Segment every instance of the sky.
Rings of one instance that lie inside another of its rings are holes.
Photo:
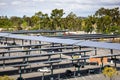
[[[82,17],[86,17],[90,15],[93,15],[96,11],[102,7],[106,8],[110,8],[110,9],[112,8],[119,7],[120,10],[120,0],[0,0],[0,16],[6,16],[6,15],[10,17],[13,16],[17,16],[22,17],[24,15],[29,16],[33,16],[36,12],[40,11],[44,13],[44,14],[46,13],[50,15],[50,14],[52,10],[57,8],[58,9],[63,9],[65,14],[64,16],[68,15],[71,11],[72,12],[78,16]]]

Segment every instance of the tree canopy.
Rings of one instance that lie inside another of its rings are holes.
[[[94,15],[91,15],[87,17],[81,17],[77,16],[72,12],[71,12],[65,17],[63,17],[65,13],[63,9],[56,9],[52,10],[50,15],[48,16],[49,15],[40,11],[35,13],[33,16],[29,17],[25,15],[21,18],[22,17],[12,16],[9,18],[6,16],[0,16],[0,28],[3,28],[7,30],[13,30],[11,31],[18,30],[37,30],[41,29],[48,30],[63,30],[67,29],[71,31],[84,31],[88,33],[92,33],[90,32],[95,31],[98,33],[113,34],[120,34],[120,14],[119,7],[118,7],[111,9],[101,8],[96,11]]]

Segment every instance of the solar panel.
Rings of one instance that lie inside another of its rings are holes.
[[[49,63],[55,63],[67,61],[72,61],[81,60],[85,60],[91,58],[98,58],[107,57],[116,56],[120,56],[120,54],[107,54],[109,55],[96,56],[85,57],[73,59],[61,59],[49,61],[45,61],[33,63],[29,63],[21,64],[17,64],[5,66],[5,67],[9,67],[12,66],[10,67],[23,66],[30,65],[39,64],[44,63],[42,64]]]
[[[107,38],[116,38],[120,37],[120,35],[113,35],[99,34],[79,34],[81,35],[74,34],[70,34],[72,35],[67,35],[53,36],[47,36],[50,37],[54,37],[66,39],[83,39],[81,40],[86,39],[94,39]]]
[[[0,54],[6,53],[10,53],[23,52],[36,51],[40,51],[38,50],[45,51],[49,51],[49,50],[53,51],[57,49],[64,49],[75,48],[71,46],[67,46],[65,47],[54,47],[46,48],[42,48],[38,49],[40,48],[33,49],[21,50],[13,50],[5,51],[1,51]],[[4,47],[5,48],[8,46]]]
[[[84,50],[82,51],[77,51],[65,52],[59,52],[51,53],[43,54],[31,55],[18,56],[14,56],[6,57],[0,57],[0,60],[4,60],[13,59],[26,58],[36,57],[47,56],[60,54],[67,54],[71,53],[69,54],[74,53],[72,54],[76,53],[89,52],[94,50]]]
[[[19,45],[7,46],[0,46],[0,50],[2,48],[12,48],[25,47],[32,47],[39,46],[37,47],[44,45],[49,45],[47,44],[34,44],[30,45]]]
[[[82,40],[78,40],[66,39],[52,38],[47,37],[43,36],[32,36],[20,35],[5,33],[0,33],[0,36],[10,38],[22,39],[29,40],[34,40],[46,42],[55,43],[67,44],[72,45],[82,46],[95,47],[101,48],[114,49],[120,50],[120,44],[118,43],[112,43],[98,42],[88,41]]]
[[[53,33],[62,32],[66,32],[66,30],[21,30],[17,31],[11,32],[8,33],[17,34],[21,34],[34,33]]]

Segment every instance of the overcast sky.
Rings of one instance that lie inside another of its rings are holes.
[[[0,16],[4,16],[6,15],[10,17],[11,16],[18,16],[22,17],[23,15],[30,16],[34,15],[35,12],[42,11],[43,13],[47,13],[50,14],[52,10],[57,8],[58,9],[63,9],[65,14],[66,15],[71,12],[75,13],[78,16],[87,17],[88,15],[92,15],[96,12],[95,11],[102,7],[106,8],[110,8],[119,7],[120,9],[120,0],[0,0]]]

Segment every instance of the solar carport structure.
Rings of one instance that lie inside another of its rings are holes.
[[[47,37],[43,36],[30,36],[22,35],[18,35],[7,33],[0,33],[0,37],[13,38],[18,39],[29,40],[33,40],[46,42],[55,43],[66,44],[71,45],[84,46],[93,47],[100,48],[115,49],[120,50],[120,44],[118,43],[112,43],[98,42],[88,41],[82,40],[78,40],[66,39],[52,38]]]
[[[120,54],[113,54],[113,50],[115,49],[116,50],[120,50],[120,44],[118,43],[109,43],[101,42],[97,42],[86,40],[80,40],[64,39],[56,38],[41,36],[33,36],[19,35],[7,33],[0,33],[0,37],[10,38],[12,39],[16,39],[31,40],[45,42],[53,43],[66,44],[76,46],[82,47],[83,46],[91,47],[95,48],[95,51],[97,50],[96,48],[101,48],[110,49],[111,53],[112,54],[106,55],[102,55],[98,56],[96,52],[96,56],[85,57],[74,59],[63,59],[61,58],[57,60],[53,60],[38,62],[39,63],[50,63],[50,66],[54,65],[52,64],[57,62],[68,61],[66,60],[70,61],[74,61],[74,60],[76,61],[90,59],[88,58],[95,57],[95,58],[100,57],[102,62],[102,58],[105,57],[115,57],[116,59],[116,56],[120,56]],[[12,57],[14,56],[6,57],[1,57],[0,60],[4,60],[3,61],[8,59],[12,60],[10,59],[26,58],[33,57],[46,56],[60,54],[64,54],[69,53],[67,54],[72,53],[77,53],[77,51],[72,51],[74,52],[56,52],[48,54],[31,55],[20,56],[16,56]],[[28,65],[37,64],[35,63],[22,63],[25,64],[30,64]],[[78,53],[81,52],[86,52],[90,50],[85,50],[87,51],[78,51]],[[16,65],[10,65],[13,66],[19,66],[23,64],[18,64]],[[51,68],[51,70],[54,70],[52,68]],[[116,67],[116,62],[115,65]],[[52,71],[50,71],[52,72],[54,71]]]

